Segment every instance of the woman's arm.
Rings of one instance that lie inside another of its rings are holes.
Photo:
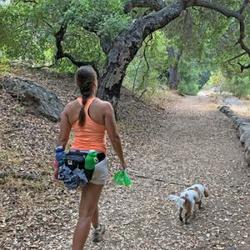
[[[66,146],[67,145],[71,129],[71,124],[70,124],[67,112],[67,106],[61,114],[60,119],[60,130],[57,142],[58,147],[59,146],[63,146],[64,150]]]
[[[106,129],[112,145],[115,151],[119,158],[123,169],[124,169],[127,167],[126,163],[124,159],[123,153],[120,136],[119,135],[116,124],[114,112],[112,105],[109,103],[107,103],[105,108],[104,119]]]

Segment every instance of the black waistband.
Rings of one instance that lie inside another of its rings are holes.
[[[76,150],[71,150],[66,154],[69,155],[73,155],[86,156],[88,153],[88,151]],[[97,158],[99,162],[105,159],[106,155],[105,154],[101,152],[97,152]]]

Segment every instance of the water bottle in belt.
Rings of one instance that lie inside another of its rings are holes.
[[[99,154],[94,150],[90,150],[87,155],[85,159],[85,169],[89,170],[93,170],[95,167],[95,166],[98,162],[97,154]]]

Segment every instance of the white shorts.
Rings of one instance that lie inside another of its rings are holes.
[[[92,176],[91,180],[88,182],[98,185],[103,185],[105,184],[109,174],[108,173],[108,162],[106,157],[105,159],[95,165],[95,169]]]

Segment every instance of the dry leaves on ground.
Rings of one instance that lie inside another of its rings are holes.
[[[134,182],[131,188],[123,188],[114,185],[111,176],[106,186],[100,202],[102,222],[108,227],[104,242],[94,245],[88,240],[86,249],[139,249],[168,249],[172,250],[185,249],[249,249],[250,207],[249,191],[250,187],[250,170],[244,161],[242,149],[229,120],[217,110],[215,105],[206,97],[192,97],[178,98],[178,102],[172,102],[163,109],[148,105],[132,98],[129,92],[123,89],[119,111],[120,120],[119,125],[125,153],[129,163],[129,172]],[[0,222],[0,249],[70,249],[72,236],[78,213],[79,193],[68,193],[62,185],[54,183],[51,179],[54,142],[58,131],[58,125],[48,121],[44,118],[31,115],[5,92],[1,89],[0,96],[0,122],[1,140],[0,161],[1,165],[0,176],[1,193]],[[196,217],[188,226],[183,226],[178,222],[176,206],[165,199],[169,193],[177,193],[189,185],[201,181],[209,186],[211,196],[206,200],[205,211],[197,211]],[[73,78],[41,72],[22,71],[16,73],[38,82],[54,91],[65,103],[75,98]],[[112,176],[118,165],[117,159],[109,145],[110,172]]]

